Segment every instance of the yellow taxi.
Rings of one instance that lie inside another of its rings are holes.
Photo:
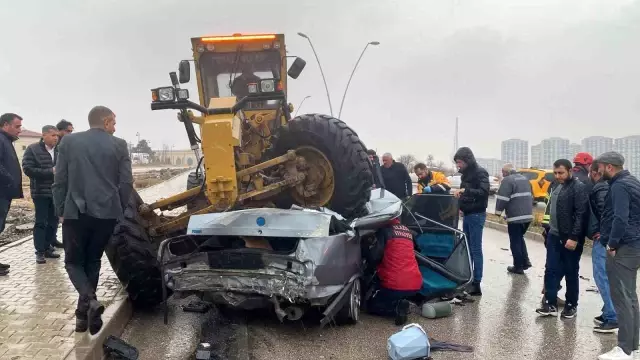
[[[517,171],[520,175],[521,174],[527,178],[530,182],[532,187],[533,197],[535,202],[544,202],[547,194],[548,189],[551,184],[555,178],[552,170],[541,169],[533,168],[524,168]]]

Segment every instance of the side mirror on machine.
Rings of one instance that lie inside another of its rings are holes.
[[[301,58],[297,57],[293,63],[290,67],[287,73],[291,78],[296,79],[297,79],[302,71],[306,65],[306,61]]]
[[[181,84],[188,83],[190,80],[190,65],[188,60],[181,60],[179,64],[179,81]]]

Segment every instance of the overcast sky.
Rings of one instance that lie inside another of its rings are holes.
[[[397,155],[411,153],[423,160],[429,153],[446,162],[452,157],[455,117],[460,119],[459,144],[471,147],[478,157],[500,157],[500,140],[519,137],[533,144],[548,136],[562,136],[577,142],[589,135],[620,137],[640,133],[640,1],[622,0],[285,0],[258,1],[82,0],[19,1],[0,0],[0,112],[15,112],[24,117],[24,127],[36,131],[63,118],[73,122],[79,131],[87,128],[87,113],[93,105],[106,105],[116,111],[118,122],[116,135],[133,142],[137,131],[157,149],[164,144],[186,149],[188,140],[173,111],[150,111],[150,89],[169,84],[168,72],[176,71],[179,60],[191,57],[190,37],[239,33],[285,33],[288,52],[306,59],[308,65],[298,80],[289,80],[289,101],[296,105],[307,95],[311,95],[300,112],[330,113],[320,73],[308,43],[295,34],[300,31],[310,35],[326,74],[336,117],[349,73],[367,41],[381,41],[380,47],[369,47],[351,84],[341,118],[354,128],[368,147]],[[197,94],[194,80],[189,87],[195,101]]]

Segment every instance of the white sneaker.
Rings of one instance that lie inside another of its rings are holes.
[[[610,351],[606,353],[599,356],[598,357],[599,360],[634,360],[634,358],[635,354],[627,355],[620,347],[616,346]]]

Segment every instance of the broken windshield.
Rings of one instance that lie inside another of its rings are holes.
[[[209,98],[226,97],[235,96],[239,98],[245,97],[248,92],[247,84],[257,82],[262,79],[267,79],[274,78],[274,72],[279,72],[281,64],[280,52],[276,50],[256,52],[243,52],[220,53],[209,52],[202,55],[199,62],[204,92],[205,106],[208,106]]]

